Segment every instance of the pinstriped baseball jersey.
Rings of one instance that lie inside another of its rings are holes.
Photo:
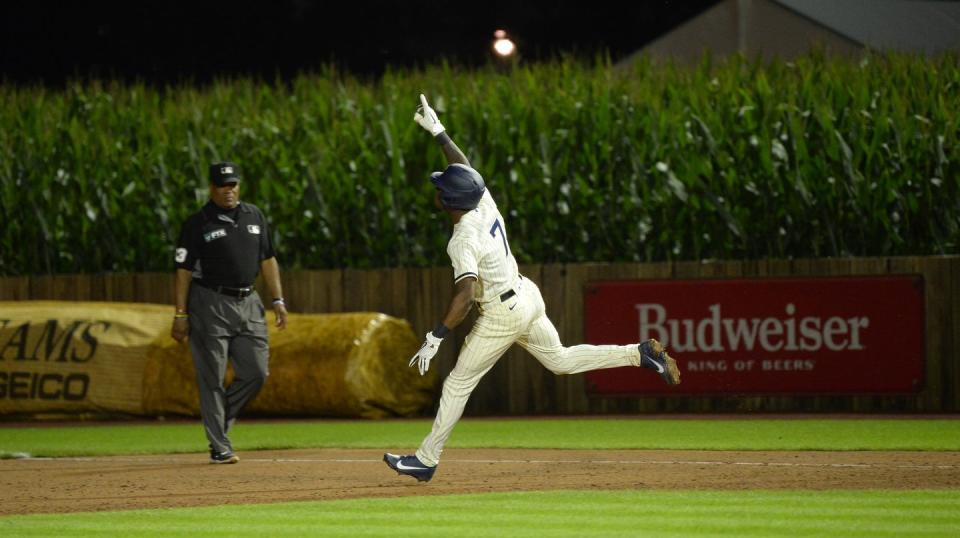
[[[504,220],[487,188],[482,197],[477,208],[463,215],[458,223],[454,225],[453,234],[446,248],[454,269],[454,283],[471,276],[478,280],[476,299],[482,304],[499,297],[499,295],[515,287],[518,279],[518,265],[509,247]]]

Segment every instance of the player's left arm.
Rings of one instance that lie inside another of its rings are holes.
[[[432,134],[440,146],[447,160],[448,164],[454,164],[456,163],[470,166],[470,163],[466,156],[453,141],[440,121],[436,113],[428,103],[426,97],[420,93],[420,98],[421,104],[418,108],[414,116],[414,120],[426,130]]]
[[[471,166],[469,161],[465,155],[449,136],[445,132],[437,136],[436,139],[440,145],[449,164],[459,163],[467,166]]]

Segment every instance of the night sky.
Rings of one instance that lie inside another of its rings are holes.
[[[492,31],[502,27],[517,42],[522,61],[542,60],[564,52],[587,57],[606,50],[617,60],[713,4],[716,0],[648,0],[629,3],[596,1],[500,1],[472,2],[414,0],[391,2],[354,1],[337,3],[308,0],[244,1],[229,2],[130,0],[119,2],[32,0],[9,0],[0,5],[0,70],[6,83],[43,83],[57,86],[72,78],[117,78],[158,84],[184,81],[205,82],[219,76],[252,75],[265,78],[286,77],[332,63],[359,76],[378,76],[389,66],[402,67],[421,66],[445,59],[471,67],[491,61]]]

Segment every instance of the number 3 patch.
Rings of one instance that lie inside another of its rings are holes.
[[[177,248],[175,254],[175,261],[178,263],[182,263],[186,260],[187,254],[187,249],[183,248]]]
[[[260,234],[260,226],[258,225],[248,225],[247,228],[248,228],[248,232],[252,234]]]

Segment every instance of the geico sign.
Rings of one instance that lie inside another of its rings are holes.
[[[62,375],[57,373],[16,372],[6,372],[0,371],[0,399],[13,399],[65,400],[74,401],[83,400],[88,393],[90,382],[90,376],[84,373],[74,373]]]
[[[705,317],[694,319],[672,319],[664,305],[655,303],[641,303],[635,305],[638,314],[640,341],[655,338],[677,352],[708,352],[753,351],[758,348],[766,352],[787,351],[815,351],[825,348],[832,351],[863,350],[862,336],[870,324],[870,318],[866,316],[842,317],[798,316],[794,303],[787,303],[784,309],[786,317],[723,318],[721,303],[712,304],[708,307]]]

